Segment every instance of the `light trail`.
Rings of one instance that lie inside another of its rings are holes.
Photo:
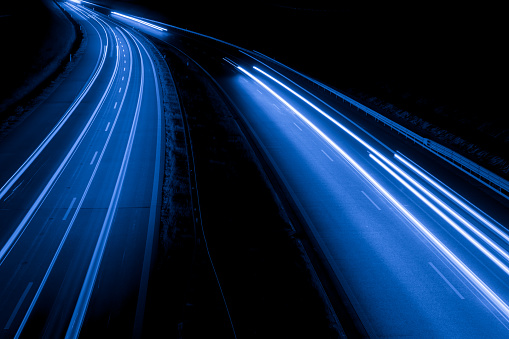
[[[144,68],[143,64],[144,60],[137,41],[130,33],[126,31],[131,36],[138,51],[140,59],[140,86],[134,118],[132,123],[128,141],[124,154],[121,166],[103,225],[84,281],[65,338],[78,338],[86,313],[100,267],[113,221],[117,211],[118,204],[129,162],[136,132],[140,113],[144,87]],[[124,39],[129,43],[124,34]]]
[[[99,53],[94,72],[89,78],[79,94],[73,102],[60,120],[41,143],[28,158],[5,183],[0,189],[0,199],[6,194],[29,167],[41,153],[67,121],[74,112],[95,82],[102,69],[106,59],[106,50],[103,50]],[[101,36],[95,27],[92,26],[99,37],[100,42],[100,46],[103,46],[103,42]],[[106,40],[106,48],[108,45],[108,40]],[[105,32],[107,31],[102,27]],[[107,33],[106,38],[108,39]]]
[[[332,122],[365,147],[373,154],[383,161],[403,176],[416,187],[460,222],[508,261],[509,261],[509,253],[491,240],[483,233],[450,207],[439,199],[423,186],[418,183],[395,164],[366,142],[350,130],[308,100],[280,81],[257,67],[252,67],[297,97]],[[446,215],[432,204],[415,190],[410,190],[413,193],[444,220],[476,247],[482,251],[491,260],[507,274],[509,274],[509,268],[478,242],[467,233]],[[476,213],[477,216],[487,223],[490,228],[509,242],[509,237],[506,235],[480,215]],[[469,207],[461,203],[458,199],[454,199],[458,204],[462,204],[467,208]],[[453,199],[452,194],[447,194]],[[475,213],[471,208],[471,213]],[[397,159],[401,161],[404,159]]]
[[[7,241],[0,250],[0,266],[6,257],[10,252],[41,205],[44,201],[70,160],[74,153],[85,137],[89,130],[104,102],[113,84],[113,75],[107,88],[87,123],[70,149],[66,156],[45,186],[22,220],[18,225]],[[110,41],[106,40],[107,46],[101,47],[102,53],[101,63],[83,91],[73,103],[64,116],[57,124],[50,133],[25,162],[8,181],[0,191],[1,198],[21,176],[42,152],[73,113],[79,105],[97,78],[104,65],[106,59],[109,42]],[[107,30],[96,20],[100,24],[104,31],[108,40]],[[99,32],[96,30],[99,36]]]
[[[465,264],[426,227],[377,181],[364,169],[322,131],[267,85],[259,79],[241,67],[237,66],[239,70],[260,85],[292,111],[331,146],[335,150],[359,173],[393,205],[424,236],[460,273],[482,296],[499,312],[506,321],[509,321],[509,308],[505,302],[494,292],[475,274],[471,271],[469,267]],[[390,168],[388,168],[374,153],[369,156],[382,166],[396,175]]]
[[[403,157],[398,154],[395,154],[394,157],[399,161],[437,189],[478,220],[502,238],[509,244],[509,236],[503,231],[493,223],[469,206],[465,202],[460,199],[447,188],[422,170],[418,168]]]
[[[135,21],[142,24],[160,31],[167,31],[167,29],[150,23],[146,21],[141,20],[131,16],[126,15],[116,12],[111,12],[112,15],[117,15],[127,19]]]
[[[102,151],[97,161],[91,176],[69,223],[65,232],[42,280],[16,333],[14,338],[18,338],[20,337],[29,318],[39,298],[61,252],[71,230],[79,213],[97,172],[114,130],[122,108],[120,107],[109,133]],[[118,48],[117,44],[117,57],[115,65],[115,70],[110,81],[110,85],[118,72],[119,65]],[[123,96],[121,106],[123,105],[127,92],[127,90]],[[131,69],[130,71],[128,81],[128,85],[131,78]],[[105,23],[111,31],[113,31],[109,25]]]
[[[507,274],[509,274],[509,268],[504,264],[481,244],[465,231],[435,205],[420,193],[406,181],[402,177],[397,174],[373,154],[369,154],[371,158],[399,182],[412,192],[417,197],[436,213],[445,221],[457,231],[487,257]],[[472,225],[465,221],[471,230],[479,236],[493,248],[507,259],[509,258],[508,254],[502,249],[495,244],[476,229]],[[397,172],[401,174],[408,180],[412,180],[414,184],[419,185],[405,174],[399,171]],[[434,201],[440,203],[440,201],[434,199]],[[422,186],[420,188],[425,190]]]

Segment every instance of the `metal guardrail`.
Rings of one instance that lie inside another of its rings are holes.
[[[391,120],[379,113],[336,90],[291,68],[261,53],[254,51],[257,54],[276,63],[313,83],[318,86],[324,89],[368,114],[380,122],[415,142],[441,158],[507,199],[509,199],[509,182],[501,177],[454,151],[438,143],[423,137]]]

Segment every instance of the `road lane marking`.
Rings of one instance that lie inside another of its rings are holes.
[[[365,192],[361,190],[361,191],[368,200],[380,211],[381,209]]]
[[[144,315],[149,276],[152,259],[152,252],[156,226],[157,222],[158,200],[160,183],[160,167],[161,161],[162,140],[162,107],[159,84],[156,70],[153,62],[150,56],[147,56],[151,64],[154,81],[157,105],[157,123],[156,164],[154,168],[151,203],[150,207],[149,222],[147,229],[147,234],[145,246],[145,251],[141,277],[134,323],[133,337],[141,337],[142,326]],[[143,45],[141,45],[147,55],[149,54]]]
[[[98,152],[96,151],[93,156],[92,160],[91,160],[90,164],[91,166],[94,162],[96,158]]]
[[[12,191],[8,196],[4,198],[4,201],[8,201],[6,200],[20,187],[25,180],[22,180]]]
[[[124,76],[122,76],[122,82],[124,80]]]
[[[33,284],[33,282],[29,282],[23,293],[15,307],[9,319],[4,328],[4,330],[8,330],[19,310],[22,304]]]
[[[51,273],[57,259],[63,247],[80,210],[91,186],[97,172],[99,165],[108,145],[121,111],[127,92],[125,91],[114,121],[105,144],[96,164],[94,170],[85,190],[69,224],[64,235],[61,240],[59,245],[45,274],[33,299],[16,333],[15,338],[19,338],[35,306],[48,278]],[[129,88],[131,78],[132,64],[131,66],[127,82],[126,88]],[[120,60],[117,58],[116,70],[118,68]],[[112,77],[112,81],[113,79],[115,76]]]
[[[33,162],[45,148],[74,112],[95,82],[104,65],[107,55],[106,51],[104,49],[103,52],[99,55],[94,73],[90,77],[78,96],[72,103],[62,117],[51,131],[42,142],[28,158],[8,180],[0,189],[0,197],[1,199]],[[98,31],[94,27],[99,37],[102,45],[102,39]],[[0,262],[4,253],[0,252]]]
[[[119,94],[121,92],[122,88],[120,86],[119,90]]]
[[[76,200],[76,197],[74,197],[71,202],[63,218],[61,219],[65,221],[67,218]]]
[[[303,131],[296,123],[292,123],[301,131]]]
[[[9,238],[0,250],[0,265],[1,265],[33,217],[59,177],[68,164],[75,151],[81,143],[97,116],[104,103],[105,99],[112,87],[113,82],[118,70],[118,59],[112,76],[104,93],[92,114],[76,140],[37,198]],[[80,103],[84,96],[88,91],[93,82],[86,85],[88,86],[81,97],[71,105],[72,107],[65,114],[65,119],[60,120],[51,132],[26,161],[0,190],[0,199],[4,193],[4,189],[9,189],[19,178],[37,157],[60,129],[72,113]],[[101,65],[98,71],[102,71],[102,64],[108,55],[104,49],[103,59],[101,61]],[[99,73],[94,73],[94,82]]]
[[[433,264],[432,262],[428,262],[429,264],[436,272],[448,285],[458,296],[461,300],[465,299],[462,295],[450,282]]]
[[[323,150],[320,151],[332,162],[335,161]]]
[[[110,124],[110,122],[108,122],[106,128],[105,127],[105,132],[107,132],[109,128]]]
[[[117,102],[115,102],[114,107],[115,110],[117,106]]]
[[[144,89],[144,74],[143,57],[139,47],[135,39],[135,45],[138,51],[141,61],[140,65],[140,86],[137,104],[127,144],[119,173],[116,182],[115,186],[101,230],[100,234],[95,247],[94,252],[89,265],[70,323],[67,330],[65,338],[78,338],[86,313],[105,250],[110,231],[117,211],[121,193],[123,186],[132,149],[139,119]],[[123,31],[119,30],[123,36]],[[130,66],[132,70],[132,62]],[[125,91],[124,97],[127,92]],[[126,31],[130,36],[130,33]]]
[[[509,320],[509,305],[498,295],[480,278],[450,249],[419,220],[362,167],[322,131],[315,125],[263,82],[238,65],[237,69],[259,84],[290,109],[318,134],[334,149],[343,157],[391,203],[436,249],[455,267],[458,271],[499,313],[505,320]],[[364,145],[374,152],[368,155],[382,166],[386,166],[377,157],[386,158],[354,134],[350,134]]]

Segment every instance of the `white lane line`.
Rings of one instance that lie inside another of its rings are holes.
[[[119,90],[119,94],[121,92],[122,88],[120,86]]]
[[[74,197],[71,202],[63,218],[61,219],[65,221],[67,218],[76,200],[76,197]]]
[[[301,131],[303,131],[302,128],[300,128],[296,123],[292,123]]]
[[[94,154],[94,155],[90,163],[91,166],[94,162],[98,153],[97,150]]]
[[[122,82],[124,80],[124,76],[122,76]]]
[[[19,300],[14,309],[9,319],[4,328],[4,330],[8,330],[18,312],[20,307],[33,284],[33,282],[29,282],[27,286]]]
[[[332,162],[335,161],[323,150],[320,151]]]
[[[4,201],[8,201],[7,200],[21,185],[24,181],[23,179],[12,191],[9,195],[4,198]]]
[[[101,72],[107,56],[106,49],[99,56],[96,64],[94,73],[90,76],[81,92],[69,107],[60,120],[42,142],[15,173],[14,173],[0,189],[0,197],[1,199],[39,155],[63,126],[79,105],[90,89],[96,80],[100,72]],[[101,45],[102,45],[102,39],[98,31],[94,28],[99,36]],[[2,253],[0,253],[0,260],[2,256]]]
[[[158,118],[157,124],[156,165],[154,169],[151,204],[150,206],[149,225],[147,228],[147,234],[145,248],[144,259],[141,276],[135,318],[134,322],[133,337],[141,337],[142,326],[144,315],[145,306],[151,262],[154,237],[155,235],[155,228],[157,223],[158,199],[160,183],[160,167],[161,161],[162,137],[162,104],[160,94],[159,82],[154,63],[142,43],[142,46],[146,53],[151,64],[154,81],[157,105],[157,114]]]
[[[15,335],[15,339],[20,337],[23,330],[31,314],[48,279],[66,241],[83,203],[93,182],[102,158],[109,144],[109,142],[120,114],[127,92],[125,91],[115,118],[105,144],[104,144],[102,152],[99,157],[89,181],[67,228],[65,233],[60,242],[59,246],[53,256],[53,257],[32,301]],[[117,62],[115,68],[115,72],[112,77],[112,82],[115,77],[118,70],[120,61],[117,57]],[[130,69],[126,88],[129,88],[131,76],[131,69]]]
[[[123,70],[125,71],[126,70],[124,66]]]
[[[448,285],[458,296],[461,300],[465,299],[462,295],[449,281],[433,264],[432,262],[428,262],[429,264],[437,273]]]
[[[145,73],[143,63],[143,57],[137,42],[131,34],[126,31],[135,41],[135,45],[141,60],[140,69],[140,86],[137,104],[127,144],[119,173],[116,182],[115,186],[101,230],[100,234],[95,247],[94,252],[87,271],[70,323],[67,330],[65,338],[74,339],[78,338],[85,316],[101,263],[104,253],[109,235],[117,210],[132,149],[139,119],[144,89],[144,81]],[[132,70],[132,62],[130,66]],[[123,35],[125,34],[119,30]]]
[[[361,190],[361,191],[368,200],[380,211],[381,209],[365,192]]]
[[[74,153],[83,140],[90,128],[103,104],[106,97],[112,88],[112,84],[117,72],[117,65],[104,93],[91,116],[73,145],[48,182],[18,226],[7,241],[0,250],[0,266],[27,226],[53,186],[69,162]],[[15,174],[4,186],[8,189],[28,167],[54,136],[52,131],[44,141]],[[56,134],[62,125],[59,125],[54,128]],[[68,116],[60,122],[63,124],[70,117]],[[0,197],[3,196],[2,192],[4,188],[0,189]],[[104,59],[107,57],[106,50],[104,50]],[[82,99],[75,102],[78,106]],[[73,111],[76,106],[74,106]]]
[[[114,109],[116,109],[118,102],[115,102],[114,107]]]
[[[124,63],[126,63],[126,60],[124,60]]]
[[[108,122],[106,128],[105,127],[105,132],[107,132],[109,128],[110,124],[110,122]]]

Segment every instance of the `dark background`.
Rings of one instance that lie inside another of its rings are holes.
[[[499,154],[507,157],[509,142],[509,125],[506,121],[505,100],[508,52],[504,45],[507,40],[503,8],[472,3],[397,2],[397,4],[350,1],[299,0],[233,1],[186,1],[134,0],[130,1],[100,0],[103,4],[129,13],[154,19],[216,37],[249,49],[257,50],[354,97],[377,97]]]
[[[505,9],[499,6],[468,2],[413,2],[381,3],[350,1],[301,0],[225,1],[95,0],[116,10],[161,21],[216,37],[249,49],[257,50],[358,99],[376,97],[401,109],[406,110],[494,153],[509,159],[509,125],[506,121],[507,111],[505,104],[508,54]],[[26,75],[37,71],[48,58],[48,40],[55,42],[60,35],[48,10],[40,4],[42,0],[29,0],[21,2],[3,2],[0,6],[0,61],[2,76],[0,99],[13,96],[12,89],[22,85]]]

